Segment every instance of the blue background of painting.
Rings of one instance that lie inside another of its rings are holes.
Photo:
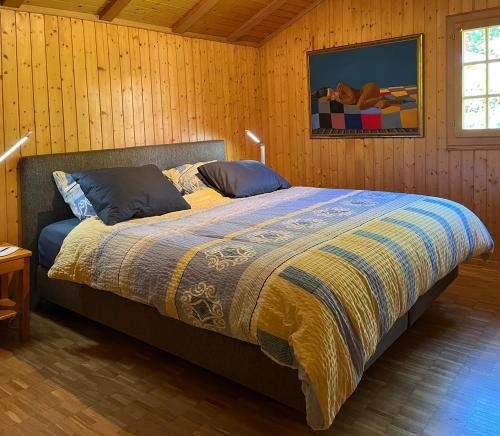
[[[356,88],[360,88],[368,82],[376,82],[380,87],[417,85],[417,39],[382,44],[374,46],[356,48],[329,53],[309,55],[310,87],[312,92],[324,87],[335,88],[338,82],[345,82]]]

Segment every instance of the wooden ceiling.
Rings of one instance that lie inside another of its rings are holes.
[[[259,46],[302,16],[323,0],[3,0],[2,5],[23,10],[58,14],[56,10],[69,14],[91,16],[104,21],[136,24],[139,26],[156,26],[168,32],[234,43]]]

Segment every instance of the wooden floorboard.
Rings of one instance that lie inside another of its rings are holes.
[[[19,344],[17,333],[7,321],[0,323],[0,434],[13,435],[69,434],[88,435],[123,435],[132,434],[155,435],[301,435],[310,433],[300,414],[239,386],[118,333],[65,311],[51,308],[32,315],[32,340]],[[321,434],[375,435],[500,435],[500,272],[469,265],[462,269],[458,280],[432,306],[429,310],[364,376],[357,390],[343,407],[330,430]]]

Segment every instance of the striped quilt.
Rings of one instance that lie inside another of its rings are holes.
[[[107,226],[96,218],[84,220],[66,238],[49,277],[78,282],[156,307],[161,313],[192,325],[256,344],[274,361],[297,369],[306,399],[308,424],[315,429],[328,429],[339,409],[358,384],[364,367],[382,337],[399,317],[406,313],[419,297],[463,261],[473,256],[486,255],[493,249],[493,241],[481,221],[468,209],[451,201],[425,196],[380,192],[295,187],[290,189],[244,199],[229,200],[207,207]]]

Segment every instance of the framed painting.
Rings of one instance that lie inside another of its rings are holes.
[[[422,60],[423,34],[308,52],[308,58],[311,134],[311,138],[330,138],[403,137],[422,137],[424,124],[423,111],[423,71]]]

